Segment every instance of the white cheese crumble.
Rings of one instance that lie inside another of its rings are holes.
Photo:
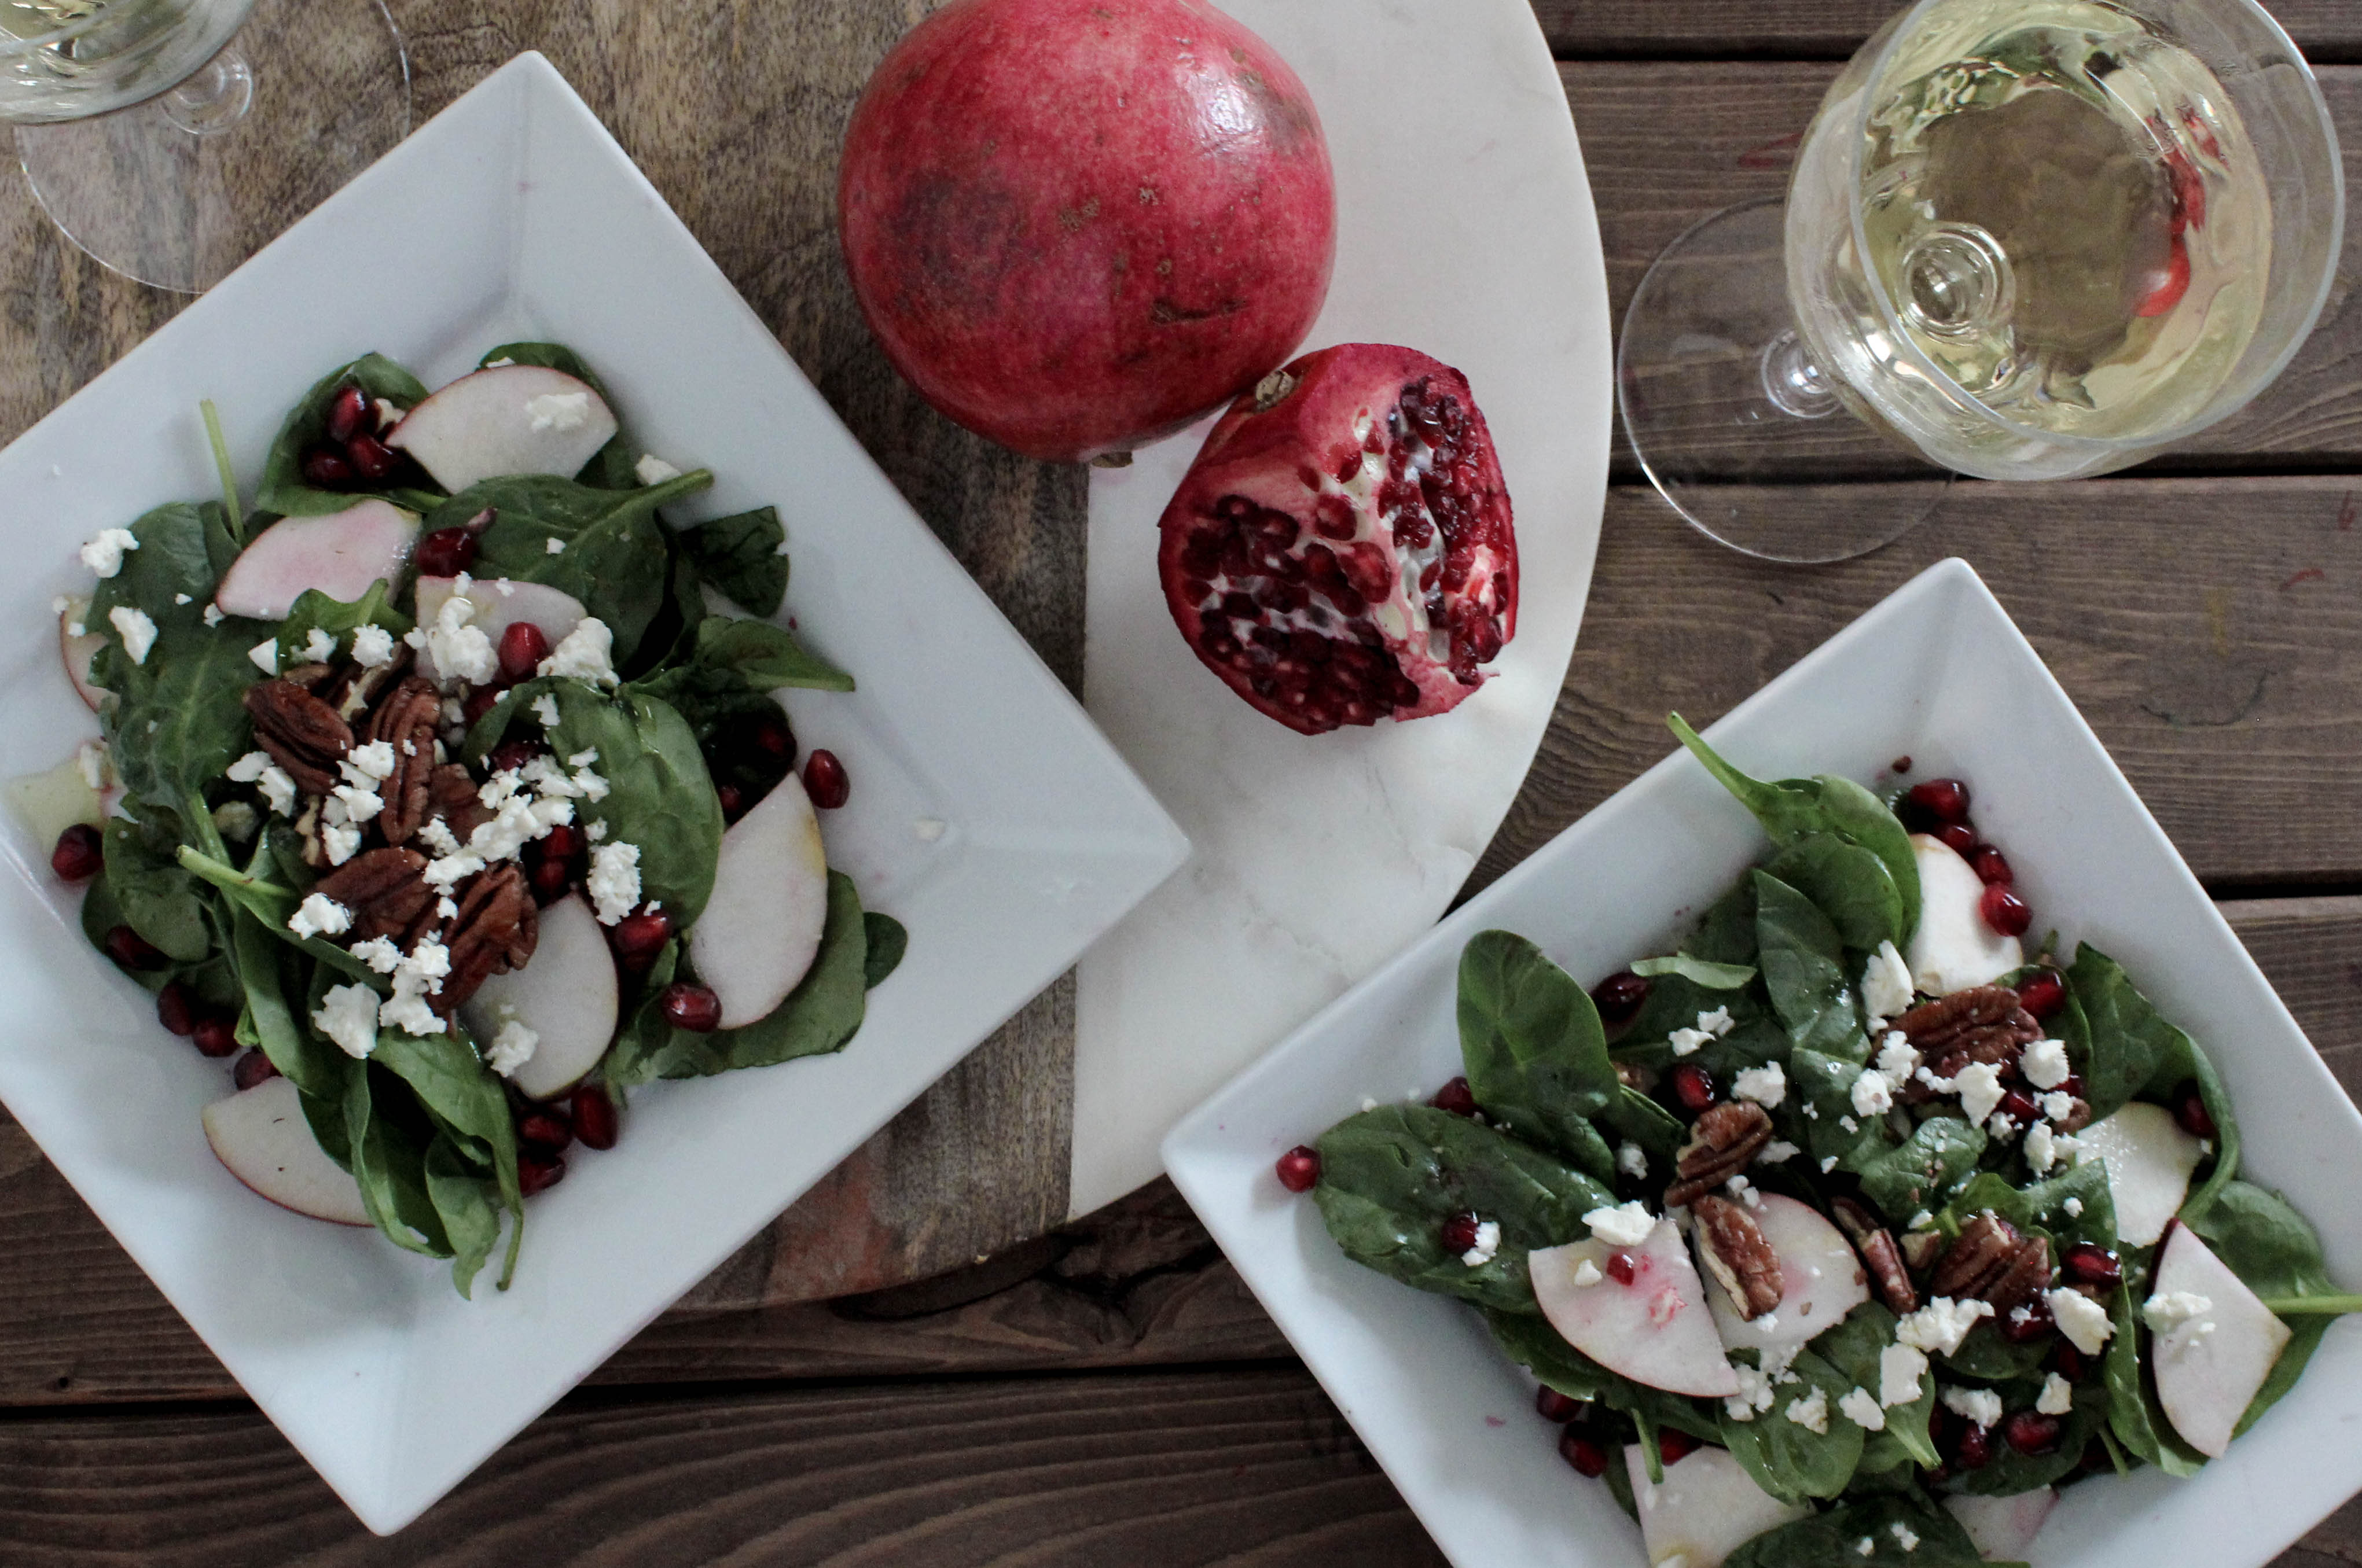
[[[1728,1035],[1735,1025],[1727,1005],[1698,1014],[1695,1027],[1712,1036],[1718,1037]]]
[[[403,959],[401,949],[389,937],[381,936],[366,941],[354,944],[348,949],[353,956],[359,959],[377,973],[392,974]]]
[[[380,1005],[379,1019],[381,1027],[392,1027],[418,1036],[430,1036],[445,1032],[446,1025],[432,1010],[422,996],[398,993]]]
[[[1951,1354],[1958,1348],[1977,1321],[1994,1313],[1990,1302],[1972,1298],[1963,1301],[1939,1296],[1919,1310],[1901,1319],[1896,1327],[1897,1342],[1933,1354]]]
[[[1579,1261],[1573,1277],[1573,1284],[1578,1288],[1588,1288],[1596,1285],[1604,1277],[1599,1269],[1592,1260],[1585,1258]]]
[[[2084,1205],[2080,1197],[2070,1195],[2065,1201],[2062,1207],[2069,1218],[2080,1218],[2084,1212]]]
[[[1893,1087],[1899,1090],[1921,1064],[1921,1055],[1900,1031],[1890,1031],[1884,1036],[1876,1061],[1877,1069],[1889,1078]]]
[[[2154,1334],[2165,1334],[2184,1321],[2204,1316],[2212,1310],[2213,1304],[2209,1296],[2187,1291],[2153,1294],[2144,1304],[2142,1309],[2144,1321]]]
[[[194,601],[189,594],[176,591],[173,601],[176,607],[183,607]]]
[[[315,1026],[349,1057],[359,1059],[370,1056],[377,1040],[380,1000],[374,991],[357,982],[335,986],[324,994],[321,1004],[311,1016]]]
[[[1878,949],[1866,962],[1860,980],[1861,1004],[1871,1016],[1881,1019],[1894,1017],[1910,1008],[1915,984],[1905,962],[1891,941],[1882,941]]]
[[[447,822],[441,816],[427,819],[419,828],[415,836],[439,857],[448,857],[461,852],[461,848]]]
[[[266,674],[275,676],[278,673],[278,639],[273,636],[249,649],[248,656],[252,663]]]
[[[2066,1092],[2054,1091],[2041,1095],[2038,1100],[2044,1115],[2052,1121],[2062,1123],[2074,1113],[2075,1097]]]
[[[157,638],[157,628],[151,618],[137,609],[119,606],[109,610],[109,620],[121,637],[126,652],[136,664],[143,664]]]
[[[374,623],[366,623],[356,630],[353,635],[352,658],[364,668],[377,668],[391,663],[393,656],[394,639],[389,630]]]
[[[1907,1223],[1906,1230],[1916,1231],[1931,1227],[1933,1223],[1933,1215],[1925,1208],[1915,1212]]]
[[[1799,1146],[1783,1140],[1775,1139],[1766,1145],[1757,1155],[1757,1163],[1770,1165],[1783,1164],[1802,1152]]]
[[[389,430],[400,422],[405,411],[388,399],[380,398],[373,400],[372,406],[380,433]]]
[[[217,604],[209,603],[204,611],[202,618],[204,624],[209,628],[218,627],[226,617]]]
[[[506,1017],[493,1036],[484,1059],[487,1066],[499,1076],[508,1079],[531,1059],[538,1045],[539,1035],[515,1017]]]
[[[563,432],[579,429],[590,421],[590,391],[584,391],[539,394],[527,400],[524,407],[533,431],[556,430]]]
[[[2025,1134],[2021,1146],[2030,1172],[2038,1177],[2046,1175],[2057,1162],[2057,1152],[2051,1124],[2047,1122],[2036,1122]]]
[[[600,923],[613,926],[630,914],[641,900],[638,846],[626,842],[599,843],[591,851],[586,887],[593,901]],[[1627,1206],[1638,1211],[1638,1202]]]
[[[391,777],[397,765],[392,743],[381,740],[354,747],[340,762],[339,769],[348,781],[357,786],[366,786]]]
[[[117,527],[105,530],[82,546],[79,553],[83,564],[101,578],[112,578],[120,573],[125,551],[137,551],[140,546],[135,535],[127,529]]]
[[[1922,1539],[1903,1521],[1894,1520],[1890,1523],[1890,1533],[1905,1553],[1915,1552]]]
[[[587,824],[584,830],[586,838],[590,842],[594,844],[603,841],[607,835],[607,824],[602,820],[595,820]]]
[[[565,541],[553,535],[547,538],[545,544],[546,554],[552,555],[562,554],[568,547]]]
[[[535,673],[542,676],[563,676],[579,679],[595,685],[614,685],[618,680],[612,665],[613,637],[611,630],[597,617],[586,617],[557,644],[549,656],[540,663]]]
[[[643,454],[635,464],[635,473],[643,486],[651,486],[679,477],[682,471],[667,461],[652,454]]]
[[[1893,1086],[1884,1074],[1874,1069],[1864,1069],[1855,1080],[1850,1091],[1850,1102],[1856,1113],[1862,1116],[1881,1115],[1892,1107]]]
[[[1989,1428],[1998,1424],[2003,1412],[2001,1397],[1992,1389],[1947,1387],[1940,1390],[1939,1402],[1947,1409],[1977,1426]]]
[[[1829,1413],[1827,1398],[1824,1389],[1815,1387],[1806,1396],[1791,1401],[1783,1412],[1786,1420],[1817,1434],[1826,1434],[1828,1429]]]
[[[2063,1040],[2045,1038],[2026,1047],[2020,1057],[2020,1069],[2028,1081],[2039,1090],[2054,1090],[2066,1081],[2072,1070]]]
[[[1854,1549],[1858,1555],[1866,1558],[1873,1556],[1876,1551],[1876,1544],[1873,1537],[1866,1536],[1859,1541]]]
[[[1928,1367],[1927,1357],[1922,1350],[1907,1344],[1891,1344],[1882,1349],[1880,1365],[1881,1385],[1878,1402],[1882,1407],[1888,1408],[1913,1403],[1920,1397],[1920,1381]]]
[[[1617,1166],[1619,1171],[1636,1179],[1645,1179],[1648,1173],[1648,1164],[1645,1153],[1636,1143],[1627,1140],[1619,1146],[1617,1155]]]
[[[2058,1330],[2084,1354],[2096,1354],[2113,1335],[2114,1325],[2107,1310],[2076,1290],[2063,1287],[2049,1289],[2044,1294]]]
[[[2006,1092],[1994,1064],[1976,1062],[1960,1069],[1953,1080],[1959,1091],[1964,1113],[1970,1123],[1983,1123],[1991,1116]]]
[[[1672,1054],[1676,1057],[1683,1057],[1692,1054],[1707,1043],[1713,1036],[1702,1030],[1684,1027],[1672,1030],[1668,1036]]]
[[[291,816],[298,795],[297,788],[291,775],[274,763],[265,767],[255,781],[271,811],[280,816]]]
[[[1724,1398],[1727,1412],[1732,1420],[1744,1423],[1753,1421],[1759,1413],[1771,1409],[1777,1398],[1773,1379],[1764,1371],[1743,1363],[1732,1362],[1731,1370],[1738,1385],[1738,1392]]]
[[[1733,1091],[1736,1098],[1753,1102],[1767,1107],[1775,1107],[1784,1100],[1787,1087],[1784,1072],[1781,1064],[1775,1061],[1764,1066],[1742,1069],[1735,1076]]]
[[[2038,1413],[2047,1415],[2065,1415],[2072,1409],[2072,1388],[2067,1379],[2057,1372],[2048,1374],[2035,1407]]]
[[[306,897],[287,922],[288,929],[301,938],[341,935],[351,927],[351,912],[347,907],[324,894],[315,892]]]
[[[1478,1267],[1489,1263],[1496,1255],[1501,1239],[1501,1228],[1497,1223],[1490,1221],[1479,1222],[1473,1245],[1461,1255],[1461,1261],[1468,1267]]]
[[[337,651],[337,640],[324,629],[315,626],[310,629],[302,652],[307,663],[324,663],[333,658]]]
[[[554,693],[545,692],[536,696],[530,706],[534,717],[546,729],[554,729],[560,721],[559,708]]]
[[[440,674],[447,679],[456,677],[479,685],[489,683],[498,672],[498,656],[492,641],[483,630],[471,624],[476,613],[476,605],[467,594],[463,576],[460,587],[443,602],[433,627],[425,631],[425,648]]]
[[[1883,1431],[1886,1424],[1884,1414],[1878,1402],[1866,1389],[1856,1387],[1838,1400],[1838,1410],[1850,1420],[1866,1431],[1874,1432]]]
[[[270,754],[260,750],[255,750],[245,754],[232,762],[226,771],[226,778],[236,783],[256,783],[273,763]]]
[[[1636,1200],[1616,1206],[1603,1206],[1584,1213],[1581,1219],[1592,1234],[1616,1246],[1637,1246],[1646,1242],[1657,1223],[1640,1201]],[[594,877],[596,859],[601,851],[594,851]]]
[[[1820,1161],[1820,1168],[1823,1174],[1832,1173],[1839,1161],[1839,1157],[1832,1155],[1825,1157]]]

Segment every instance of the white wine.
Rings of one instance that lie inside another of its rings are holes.
[[[221,49],[240,22],[253,0],[0,0],[0,120],[38,123],[86,117],[154,95],[176,84]]]

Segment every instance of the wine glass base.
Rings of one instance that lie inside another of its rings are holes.
[[[1694,225],[1654,260],[1627,309],[1618,350],[1618,397],[1627,435],[1656,488],[1687,521],[1721,543],[1764,559],[1794,564],[1849,559],[1886,544],[1918,523],[1943,499],[1953,477],[1854,417],[1797,337],[1785,290],[1784,203],[1773,197],[1726,209]]]
[[[230,45],[176,88],[147,101],[92,118],[16,126],[17,151],[28,180],[42,208],[74,244],[106,267],[145,284],[192,294],[207,289],[408,135],[411,115],[409,71],[402,40],[381,0],[259,0]]]

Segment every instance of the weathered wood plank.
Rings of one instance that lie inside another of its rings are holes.
[[[2224,902],[2221,909],[2352,1098],[2362,1104],[2362,897],[2347,895]]]

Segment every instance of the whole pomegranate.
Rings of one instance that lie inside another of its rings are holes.
[[[1030,456],[1071,462],[1126,451],[1185,427],[1279,366],[1308,333],[1326,296],[1336,244],[1332,174],[1319,120],[1302,82],[1263,40],[1202,0],[953,0],[915,28],[880,64],[851,117],[839,183],[839,217],[846,262],[863,313],[893,364],[933,406],[963,425]]]
[[[1305,734],[1446,712],[1473,692],[1516,627],[1517,563],[1511,505],[1486,425],[1461,373],[1411,348],[1347,344],[1299,358],[1235,403],[1216,425],[1161,521],[1160,576],[1173,616],[1198,657],[1255,707]]]

